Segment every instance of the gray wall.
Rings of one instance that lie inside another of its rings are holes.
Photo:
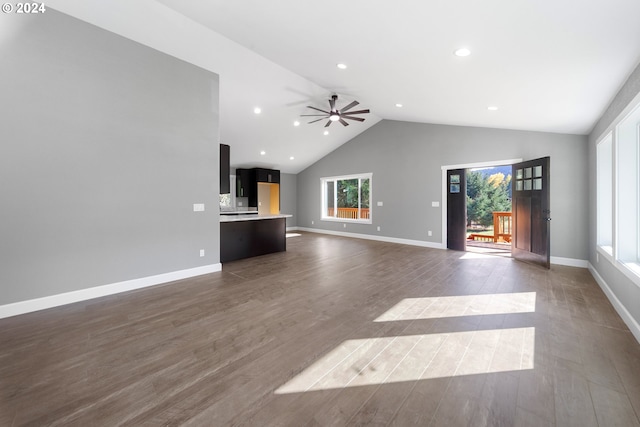
[[[0,160],[0,305],[153,275],[219,263],[218,178],[218,79],[217,75],[50,9],[44,15],[0,15],[3,38],[0,44],[0,105],[2,154]],[[206,203],[207,211],[193,213],[193,203]],[[205,249],[206,257],[199,257],[199,249]]]
[[[630,280],[608,260],[604,256],[596,257],[596,215],[597,211],[596,204],[596,144],[615,120],[640,92],[640,64],[634,71],[615,97],[594,128],[589,136],[589,168],[591,172],[589,176],[590,197],[589,204],[589,260],[593,267],[604,280],[620,302],[626,309],[636,322],[640,324],[640,288]]]
[[[551,256],[584,260],[588,258],[587,240],[588,220],[587,211],[588,201],[587,136],[426,124],[383,120],[305,170],[298,175],[298,226],[438,243],[442,242],[441,208],[431,208],[431,201],[442,201],[442,179],[441,166],[485,162],[516,158],[531,159],[546,156],[551,156]],[[349,224],[344,228],[343,223],[320,221],[320,177],[372,172],[373,225]],[[385,203],[382,207],[375,206],[377,201]],[[382,231],[375,231],[378,225]],[[428,230],[434,233],[428,237]]]
[[[294,215],[290,218],[287,218],[286,223],[287,227],[297,227],[297,176],[292,174],[281,174],[280,194],[281,200],[281,213]]]

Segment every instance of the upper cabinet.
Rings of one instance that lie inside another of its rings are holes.
[[[269,183],[280,184],[280,171],[260,168],[253,168],[251,169],[236,169],[236,197],[248,197],[248,207],[258,207],[258,183]]]
[[[231,192],[230,189],[230,146],[225,144],[220,144],[220,194],[227,194]]]
[[[280,183],[280,171],[278,170],[264,169],[260,168],[256,168],[256,178],[257,182],[276,183]]]
[[[256,198],[255,194],[257,190],[256,189],[256,176],[254,169],[236,169],[236,197],[241,197]]]

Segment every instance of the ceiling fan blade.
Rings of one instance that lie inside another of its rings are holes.
[[[323,110],[320,109],[315,107],[309,106],[306,107],[309,108],[322,112],[326,114],[330,114],[330,112]]]
[[[326,114],[310,114],[308,115],[301,115],[301,117],[303,117],[307,116],[310,117],[315,116],[330,117]]]
[[[346,113],[341,113],[344,114],[348,115],[359,114],[363,114],[368,113],[371,111],[368,109],[364,109],[366,110],[361,110],[353,111]]]
[[[344,115],[342,116],[340,116],[344,119],[360,121],[361,122],[366,120],[363,118],[356,117],[352,117]]]
[[[349,124],[341,118],[340,117],[339,122],[344,126],[348,126]]]
[[[310,124],[323,120],[325,118],[319,118],[321,119],[317,119],[310,122],[307,123]]]
[[[329,127],[331,125],[332,121],[330,119],[324,127]]]
[[[354,101],[349,104],[341,109],[340,112],[345,112],[350,109],[354,107],[360,103],[356,101]]]

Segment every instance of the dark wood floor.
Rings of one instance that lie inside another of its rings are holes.
[[[302,426],[306,425],[481,426],[638,426],[640,410],[640,347],[586,269],[553,266],[549,272],[506,258],[303,233],[288,240],[288,252],[225,264],[223,272],[16,317],[0,320],[0,425],[129,426],[184,425]]]

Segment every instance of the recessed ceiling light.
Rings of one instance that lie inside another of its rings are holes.
[[[337,65],[337,69],[338,68],[343,70],[347,68],[347,65],[343,63],[338,63]]]
[[[297,127],[298,126],[300,125],[300,122],[298,121],[294,121],[293,125]]]
[[[293,160],[295,159],[294,156],[289,156],[291,157],[288,159]]]
[[[486,108],[490,111],[497,111],[498,109],[498,107],[496,106],[489,106]]]
[[[329,135],[329,131],[327,130],[325,130],[323,134],[326,136],[327,135]]]
[[[260,154],[262,155],[266,155],[266,152],[265,151],[261,151]]]
[[[471,51],[467,48],[460,48],[456,50],[455,49],[454,53],[456,56],[461,57],[465,57],[470,55],[471,53]]]
[[[399,108],[402,108],[403,106],[403,104],[397,103],[394,105]]]
[[[259,107],[255,107],[254,109],[254,113],[257,114],[261,114],[261,108]]]

